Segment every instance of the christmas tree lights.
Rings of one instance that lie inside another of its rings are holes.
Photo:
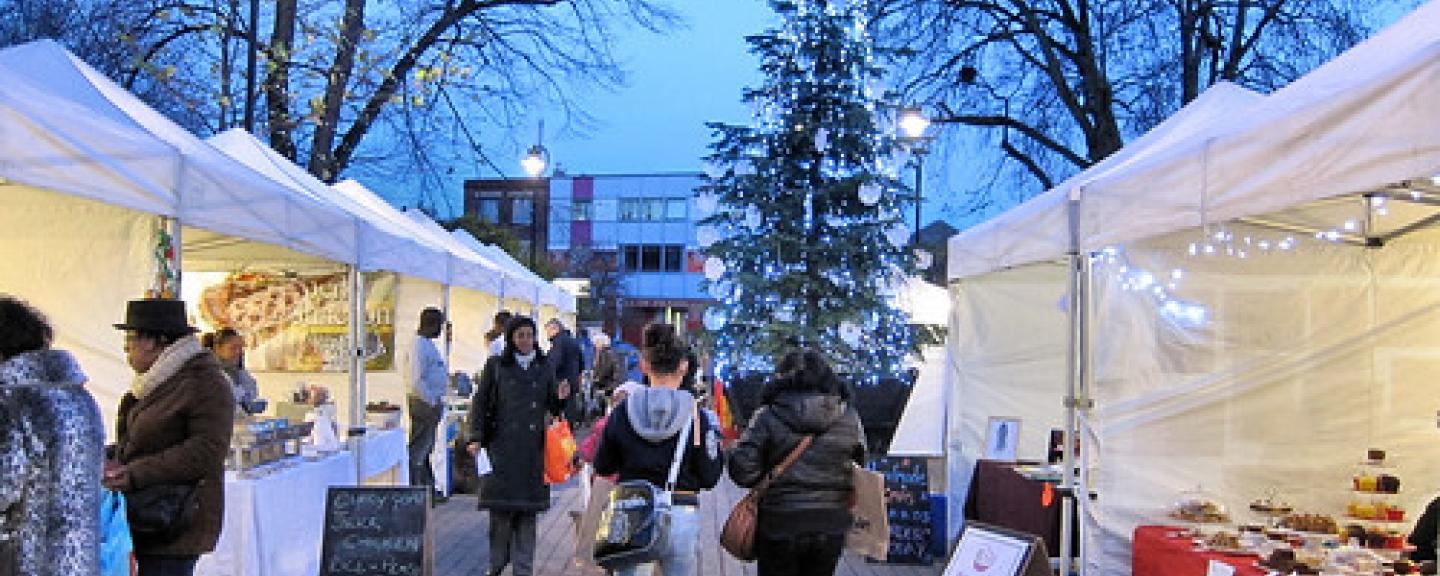
[[[906,248],[912,232],[904,221],[914,195],[898,178],[909,157],[894,131],[896,108],[885,103],[880,56],[868,33],[870,7],[866,1],[771,1],[784,23],[749,40],[767,80],[743,94],[754,116],[751,126],[711,124],[716,136],[697,206],[706,217],[697,231],[697,241],[707,254],[705,289],[719,301],[705,312],[704,325],[716,335],[717,367],[723,377],[738,372],[769,372],[780,354],[797,346],[818,349],[859,385],[902,375],[916,334],[890,298],[915,271],[915,255]]]

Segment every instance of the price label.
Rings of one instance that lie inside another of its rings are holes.
[[[1206,576],[1234,576],[1236,572],[1236,568],[1230,564],[1211,559],[1209,562]]]

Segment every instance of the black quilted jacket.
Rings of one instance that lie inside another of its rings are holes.
[[[772,483],[759,503],[760,527],[762,532],[779,534],[809,532],[837,533],[846,531],[850,526],[849,501],[852,485],[852,466],[863,463],[865,450],[860,422],[856,411],[837,396],[811,393],[783,393],[755,413],[748,428],[730,455],[729,470],[732,481],[743,487],[752,487],[785,458],[806,434],[812,434],[816,437],[799,459],[785,473]]]

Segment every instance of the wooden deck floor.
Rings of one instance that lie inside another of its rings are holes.
[[[470,576],[483,574],[488,565],[488,515],[476,510],[475,496],[459,495],[434,510],[436,554],[434,558],[435,576]],[[552,507],[539,519],[536,561],[536,576],[602,574],[597,570],[587,571],[573,564],[574,534],[570,511],[581,509],[580,492],[573,479],[569,483],[552,488]],[[753,563],[742,563],[729,556],[718,544],[718,532],[734,502],[743,495],[743,491],[729,482],[727,477],[715,491],[703,492],[701,506],[702,517],[699,576],[753,576],[757,573]],[[943,568],[938,561],[934,566],[896,566],[872,563],[847,552],[836,572],[836,576],[938,576]]]

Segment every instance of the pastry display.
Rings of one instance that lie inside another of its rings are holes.
[[[1205,539],[1205,545],[1211,549],[1222,550],[1236,550],[1242,547],[1238,535],[1233,533],[1221,531]]]
[[[1170,513],[1173,518],[1196,523],[1224,523],[1230,521],[1230,517],[1224,506],[1214,501],[1203,499],[1187,499],[1176,503]]]
[[[1321,534],[1337,534],[1339,528],[1335,519],[1331,515],[1317,514],[1290,514],[1281,519],[1280,526],[1297,531]]]

